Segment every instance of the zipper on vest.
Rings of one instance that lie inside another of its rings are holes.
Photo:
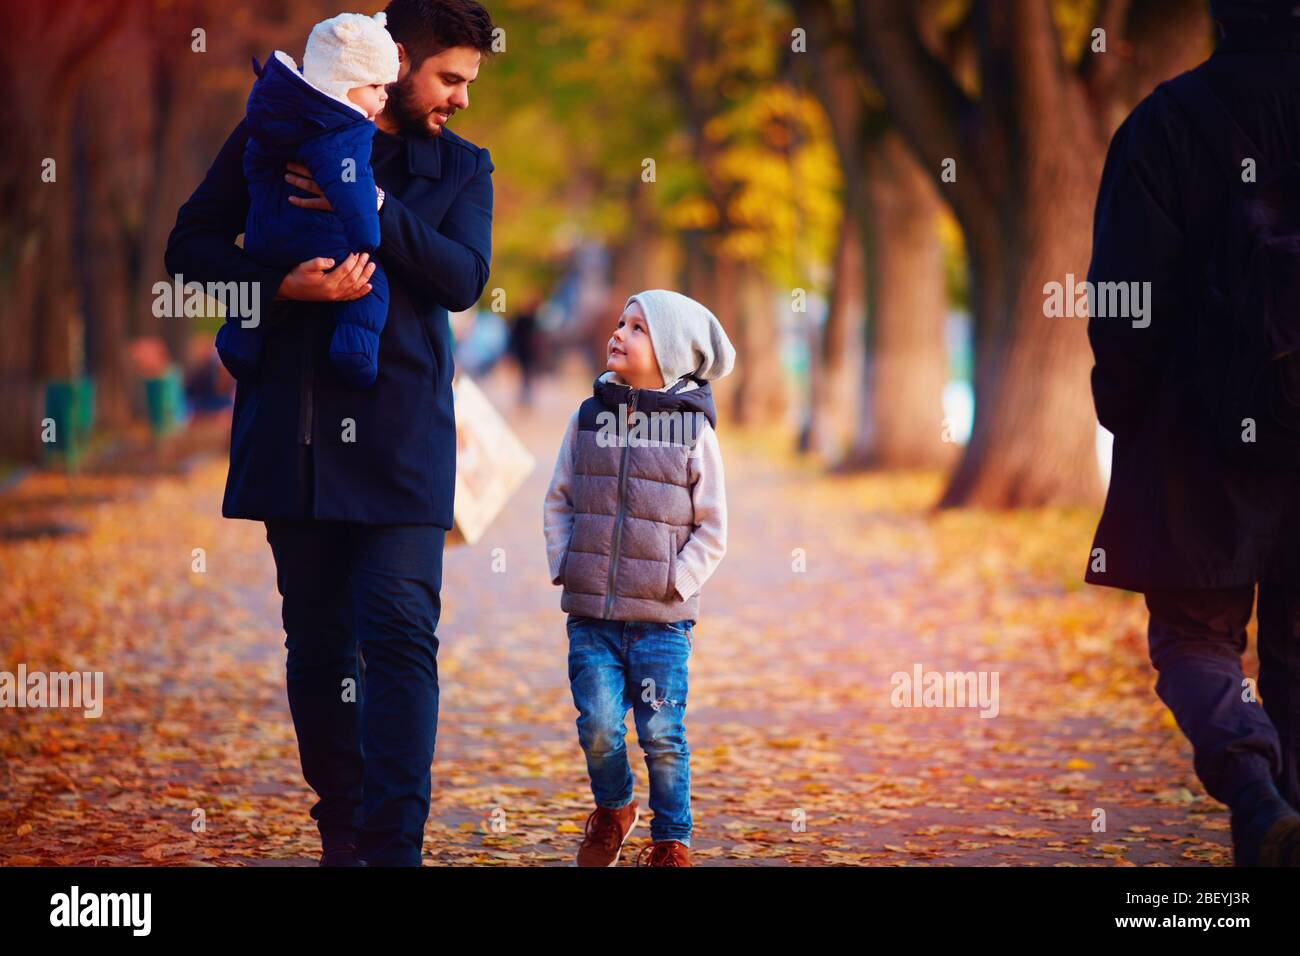
[[[627,427],[623,429],[624,442],[620,460],[618,483],[618,507],[612,536],[606,599],[603,618],[608,619],[611,613],[614,596],[615,577],[620,544],[621,532],[625,511],[625,491],[627,464],[630,443],[627,439]],[[624,414],[630,415],[635,412],[639,389],[632,388],[630,410]]]

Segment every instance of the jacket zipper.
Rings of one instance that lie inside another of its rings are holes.
[[[300,399],[299,434],[298,439],[300,444],[310,445],[312,441],[314,396],[313,391],[314,379],[312,363],[311,345],[310,343],[303,353]]]
[[[618,507],[615,524],[612,536],[606,600],[603,618],[608,619],[612,610],[616,570],[620,544],[621,532],[625,511],[625,491],[627,464],[630,443],[626,437],[628,428],[624,427],[624,443],[620,461],[618,485]],[[630,410],[627,415],[635,412],[639,389],[632,388]]]

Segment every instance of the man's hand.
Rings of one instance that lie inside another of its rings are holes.
[[[300,207],[332,212],[332,205],[312,177],[308,168],[298,163],[287,163],[286,168],[290,171],[285,174],[285,181],[303,190],[314,194],[315,199],[292,196],[288,197],[290,203]],[[376,183],[377,210],[382,208],[384,197],[384,191]]]
[[[332,211],[332,206],[320,188],[311,176],[310,169],[298,163],[288,163],[285,180],[291,184],[303,190],[314,194],[315,198],[305,198],[292,195],[288,197],[291,204],[305,208]]]
[[[283,279],[275,298],[305,301],[346,301],[358,299],[371,292],[369,280],[375,269],[375,263],[371,262],[369,253],[353,253],[335,268],[333,259],[318,257],[299,264]]]

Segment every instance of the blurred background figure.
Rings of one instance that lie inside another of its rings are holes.
[[[496,311],[476,307],[461,313],[454,313],[450,316],[455,347],[455,360],[457,368],[477,377],[484,377],[494,369],[508,346],[509,329],[504,319]]]
[[[531,297],[512,320],[509,337],[508,350],[518,369],[520,378],[518,405],[527,406],[531,401],[534,378],[538,372],[544,343],[537,312],[539,303],[536,297]]]
[[[203,337],[195,336],[190,340],[184,382],[186,401],[196,415],[219,413],[233,407],[234,381],[221,362],[214,343]]]

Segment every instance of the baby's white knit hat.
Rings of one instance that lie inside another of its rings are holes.
[[[656,289],[641,292],[629,297],[624,308],[637,301],[646,315],[648,330],[665,387],[671,386],[684,375],[691,374],[704,381],[719,379],[730,373],[734,364],[735,351],[719,321],[711,311],[694,299],[673,291]]]
[[[344,13],[317,23],[310,32],[303,60],[303,77],[311,84],[332,97],[355,107],[347,98],[347,92],[355,87],[396,82],[398,76],[399,58],[396,44],[386,28],[386,13],[380,12],[372,16]]]

